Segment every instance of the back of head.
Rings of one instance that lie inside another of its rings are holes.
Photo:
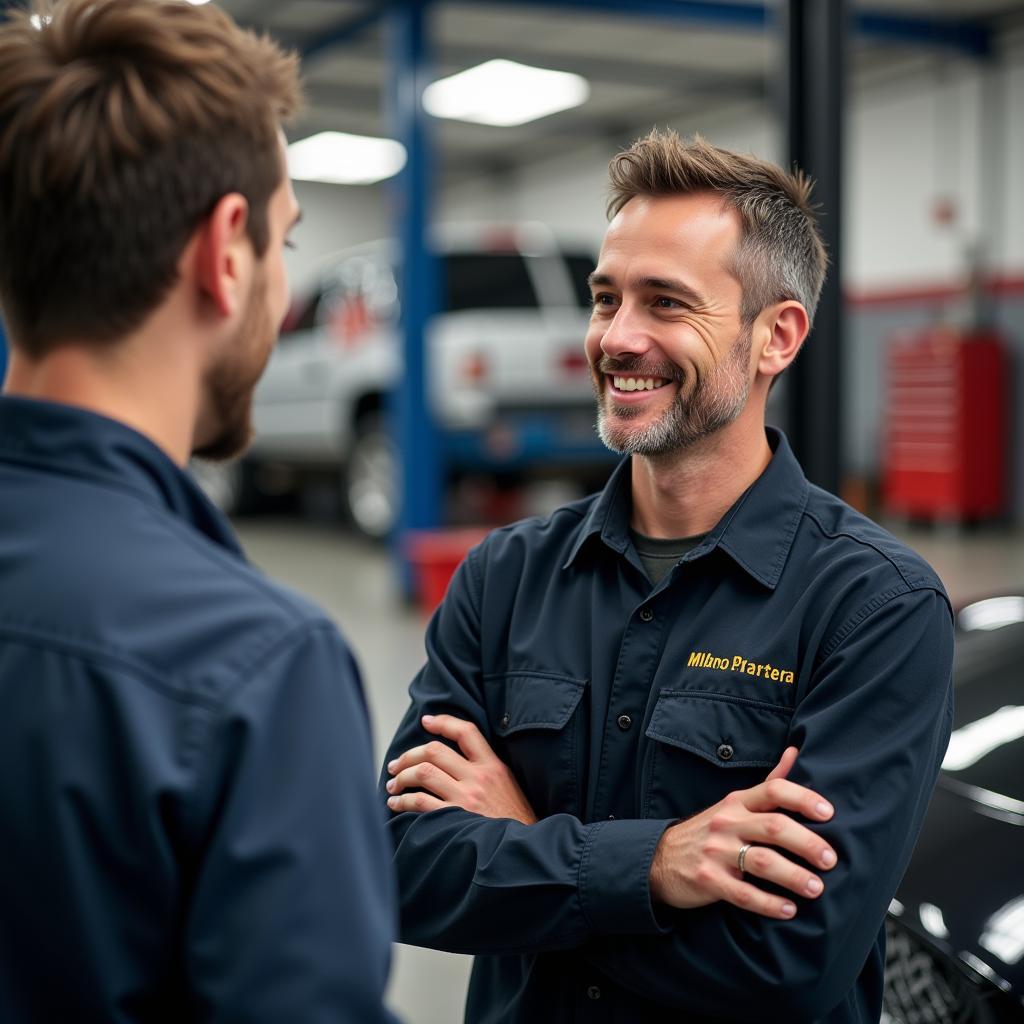
[[[178,260],[190,236],[223,195],[238,191],[250,204],[247,229],[258,256],[268,244],[267,203],[284,175],[278,140],[279,126],[299,104],[298,61],[269,40],[243,30],[214,5],[194,6],[184,0],[52,0],[29,12],[15,12],[0,29],[0,300],[13,343],[30,356],[41,356],[63,340],[109,343],[140,326],[176,281]]]
[[[825,277],[827,257],[810,200],[811,184],[799,170],[791,174],[768,161],[713,146],[698,135],[688,142],[672,131],[653,131],[613,158],[609,167],[609,216],[613,216],[634,196],[669,196],[703,192],[719,193],[725,205],[737,211],[742,225],[742,239],[732,268],[743,289],[742,319],[750,324],[766,306],[785,300],[799,300],[812,320]]]

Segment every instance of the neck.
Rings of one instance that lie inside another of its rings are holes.
[[[4,389],[5,394],[73,405],[115,419],[145,435],[180,466],[185,466],[191,454],[194,431],[200,404],[200,372],[193,352],[174,331],[161,331],[158,324],[148,326],[145,333],[108,344],[67,341],[38,359],[31,359],[13,346]]]
[[[752,411],[750,402],[739,418],[715,434],[680,452],[658,457],[633,456],[631,468],[632,492],[632,527],[644,535],[655,538],[675,538],[695,536],[709,532],[744,491],[760,476],[771,460],[772,453],[764,431],[763,407]]]

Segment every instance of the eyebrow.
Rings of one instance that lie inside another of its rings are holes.
[[[693,304],[699,306],[704,304],[704,299],[695,289],[678,279],[645,276],[634,279],[631,283],[634,288],[642,290],[658,290],[671,292],[686,299]],[[615,286],[614,278],[607,274],[595,272],[588,276],[588,282],[591,287],[596,285]]]

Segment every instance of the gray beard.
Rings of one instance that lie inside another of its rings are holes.
[[[594,385],[597,396],[597,429],[602,442],[611,450],[619,453],[655,457],[679,452],[714,434],[735,420],[746,405],[750,388],[748,370],[753,332],[748,325],[737,339],[726,361],[705,377],[697,376],[688,392],[684,391],[685,380],[680,382],[680,388],[672,404],[657,421],[644,428],[631,429],[627,421],[643,416],[643,409],[626,405],[610,413],[607,407],[613,400],[600,391],[596,379]],[[622,360],[617,368],[629,373],[628,361]]]

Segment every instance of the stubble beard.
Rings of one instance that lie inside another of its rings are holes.
[[[674,363],[654,368],[637,357],[624,359],[602,358],[594,369],[600,374],[612,372],[631,375],[666,378],[679,383],[679,389],[672,403],[656,421],[645,427],[634,427],[628,422],[645,414],[642,406],[616,405],[595,375],[593,384],[597,400],[597,430],[602,441],[610,450],[623,454],[657,457],[685,450],[717,432],[735,420],[746,406],[750,389],[748,371],[752,340],[752,327],[747,325],[735,341],[726,360],[707,375],[697,373],[688,389],[685,374]]]
[[[195,456],[214,461],[224,461],[238,456],[248,448],[253,436],[252,413],[253,394],[271,354],[275,335],[266,306],[265,285],[261,274],[254,280],[245,314],[236,333],[225,348],[224,356],[208,370],[204,385],[206,403],[212,428],[207,437],[192,451]]]

